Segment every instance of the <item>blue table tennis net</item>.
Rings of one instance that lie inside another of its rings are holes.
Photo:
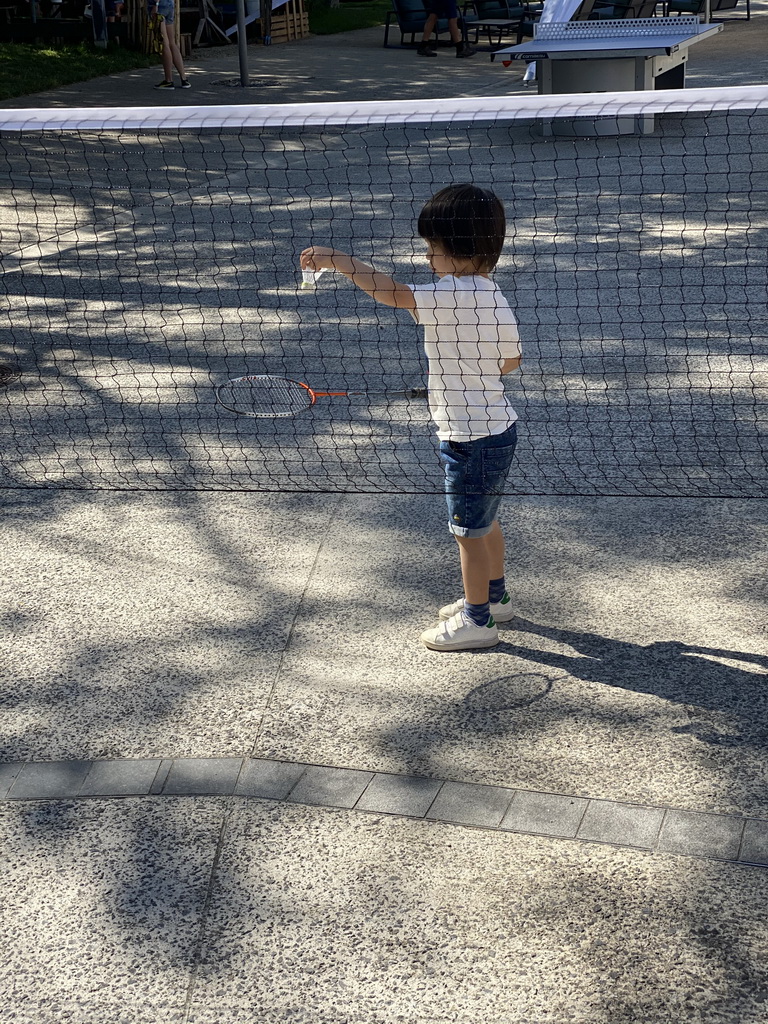
[[[508,212],[508,238],[495,278],[519,319],[524,365],[505,381],[519,420],[520,439],[510,494],[765,497],[768,292],[768,89],[720,90],[716,107],[695,89],[681,96],[640,94],[600,97],[524,97],[427,103],[169,109],[157,111],[0,111],[0,222],[3,256],[0,314],[0,488],[432,493],[443,487],[427,403],[393,396],[324,399],[294,418],[273,421],[235,416],[215,404],[216,385],[244,374],[277,373],[320,390],[401,391],[428,382],[420,330],[407,313],[379,306],[339,275],[325,274],[315,290],[302,291],[297,256],[310,243],[344,249],[407,283],[432,280],[414,224],[424,201],[445,184],[470,181],[499,194]],[[602,131],[641,114],[655,118],[652,134],[558,135],[570,124]]]

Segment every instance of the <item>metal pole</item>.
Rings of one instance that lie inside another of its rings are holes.
[[[241,87],[247,87],[249,83],[246,25],[245,23],[246,15],[245,0],[236,0],[237,24],[238,44]]]

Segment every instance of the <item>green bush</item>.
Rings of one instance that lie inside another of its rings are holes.
[[[330,7],[330,0],[304,0],[308,12],[310,32],[316,34],[330,34],[382,25],[385,20],[387,11],[393,9],[390,0],[368,0],[358,3],[345,3],[335,7]]]

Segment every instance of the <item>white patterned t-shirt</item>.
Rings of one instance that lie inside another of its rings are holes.
[[[517,414],[507,400],[499,367],[504,360],[520,358],[521,353],[517,323],[507,301],[493,281],[480,275],[457,277],[447,274],[435,284],[412,287],[416,304],[413,317],[425,329],[424,344],[429,366],[428,390],[430,410],[440,440],[466,441],[504,432],[518,419]]]

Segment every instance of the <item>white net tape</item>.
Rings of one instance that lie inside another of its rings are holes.
[[[592,93],[542,96],[522,94],[495,97],[337,103],[266,105],[194,106],[167,108],[145,107],[0,110],[0,131],[104,131],[220,128],[224,129],[286,127],[320,128],[327,125],[378,124],[420,124],[477,121],[505,121],[537,119],[614,117],[690,112],[707,113],[753,110],[768,107],[768,88],[767,84],[719,89],[677,89],[640,92]]]

